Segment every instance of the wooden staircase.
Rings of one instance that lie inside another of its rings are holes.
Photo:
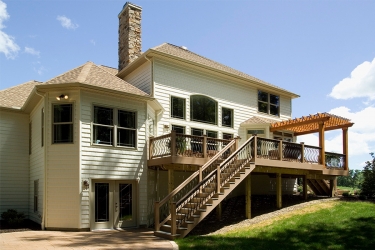
[[[330,196],[330,188],[326,181],[321,179],[307,179],[307,184],[316,195],[329,196]]]
[[[256,166],[251,162],[254,142],[253,136],[238,149],[234,140],[230,143],[203,166],[198,171],[194,173],[160,202],[155,202],[155,230],[154,235],[172,240],[176,238],[183,238],[218,205],[223,201],[225,197],[247,177]],[[195,182],[198,178],[198,183],[189,190],[185,188]],[[169,214],[164,212],[169,211]]]

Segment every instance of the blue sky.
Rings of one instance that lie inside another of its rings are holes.
[[[187,47],[192,51],[298,94],[302,97],[293,100],[293,117],[298,117],[319,112],[329,112],[352,119],[355,124],[349,131],[350,168],[355,169],[362,169],[365,161],[370,159],[369,153],[375,151],[375,72],[375,1],[294,1],[267,1],[205,0],[176,1],[132,0],[134,4],[142,6],[142,43],[143,51],[165,42]],[[0,0],[0,90],[31,80],[45,81],[89,61],[117,68],[118,16],[126,0],[67,0],[63,1],[51,0]],[[326,132],[327,150],[341,152],[341,132]],[[308,144],[317,144],[317,135],[310,135],[298,139]]]

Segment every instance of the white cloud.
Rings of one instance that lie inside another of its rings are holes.
[[[24,52],[29,54],[34,55],[38,57],[40,57],[40,51],[35,50],[34,48],[26,47],[24,48]]]
[[[79,27],[79,25],[72,22],[71,19],[70,19],[65,16],[57,16],[57,20],[60,21],[60,22],[62,26],[63,27],[67,29],[73,29],[73,30]]]
[[[32,63],[35,65],[33,69],[37,74],[38,72],[38,75],[43,75],[43,73],[47,70],[43,65],[42,66],[40,61],[39,61]]]
[[[2,31],[2,29],[6,27],[3,24],[4,21],[8,19],[10,17],[6,10],[6,4],[0,0],[0,53],[4,53],[7,59],[14,59],[20,49],[18,45],[15,42],[13,37],[9,35]]]
[[[370,152],[375,152],[375,126],[371,117],[374,117],[375,111],[375,107],[371,106],[365,108],[357,112],[353,112],[347,107],[342,106],[331,110],[330,109],[329,113],[351,119],[354,125],[348,129],[349,149],[349,157],[360,156],[367,157]],[[334,130],[336,131],[325,132],[325,145],[326,151],[330,152],[343,153],[342,134],[341,130]],[[305,142],[306,145],[318,146],[319,142],[318,135],[316,134],[307,134],[309,135],[298,136],[298,142]]]
[[[367,107],[362,110],[358,112],[351,112],[350,109],[344,106],[340,106],[342,107],[335,108],[329,111],[329,113],[351,119],[351,121],[355,123],[352,128],[349,129],[360,133],[371,133],[375,134],[375,125],[373,119],[375,115],[375,107],[371,106]]]
[[[372,62],[366,61],[356,67],[351,73],[350,77],[341,80],[338,84],[334,86],[329,96],[330,96],[336,99],[349,99],[359,97],[366,97],[371,100],[375,100],[375,57]]]
[[[96,44],[95,40],[91,39],[90,42],[91,44],[96,45]]]

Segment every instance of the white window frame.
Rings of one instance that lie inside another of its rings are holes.
[[[74,143],[74,104],[72,103],[53,103],[52,106],[52,112],[53,116],[52,121],[52,144],[70,144]],[[55,139],[55,125],[65,125],[67,124],[72,124],[72,140],[68,142],[56,142]],[[71,105],[71,122],[54,122],[54,115],[55,117],[54,111],[54,107],[60,105]]]
[[[262,90],[258,90],[258,99],[257,97],[258,105],[258,112],[261,113],[270,115],[279,117],[280,115],[280,96],[275,94],[270,93]],[[271,103],[271,95],[276,96],[279,98],[279,105],[277,107],[278,113],[277,115],[273,114],[271,114],[271,106],[277,106]],[[263,92],[263,93],[267,94],[268,98],[268,100],[267,102],[260,100],[259,99],[259,92]],[[267,112],[260,111],[259,108],[259,102],[267,104]]]
[[[137,149],[138,141],[137,118],[138,116],[137,111],[133,110],[126,109],[114,107],[110,107],[103,105],[98,104],[94,104],[92,107],[91,136],[91,145],[109,147],[122,148],[133,149]],[[94,140],[94,126],[97,126],[108,127],[112,129],[112,133],[113,139],[110,144],[105,144],[95,143]],[[102,108],[111,109],[112,113],[113,125],[108,125],[96,123],[94,123],[94,113],[95,107]],[[135,138],[134,147],[132,146],[124,146],[118,145],[118,131],[121,130],[128,130],[135,131]],[[131,128],[121,127],[117,124],[119,123],[118,118],[118,111],[122,111],[134,113],[135,124],[134,128]]]

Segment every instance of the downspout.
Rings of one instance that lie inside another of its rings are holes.
[[[44,119],[43,121],[44,125],[44,129],[43,133],[44,133],[43,137],[44,141],[44,178],[43,185],[44,183],[43,194],[43,212],[42,216],[41,229],[44,230],[45,230],[45,226],[46,208],[46,196],[47,188],[46,190],[47,185],[46,182],[47,178],[46,177],[47,173],[46,168],[47,161],[46,156],[47,158],[47,152],[46,133],[46,128],[45,124],[46,116],[47,111],[46,110],[45,96],[38,93],[37,90],[38,89],[35,89],[35,93],[43,98],[44,102]]]
[[[153,78],[154,80],[153,69],[153,62],[148,58],[147,57],[145,54],[144,57],[149,63],[150,61],[151,69],[151,92],[150,94],[153,98],[154,96],[154,85]]]

